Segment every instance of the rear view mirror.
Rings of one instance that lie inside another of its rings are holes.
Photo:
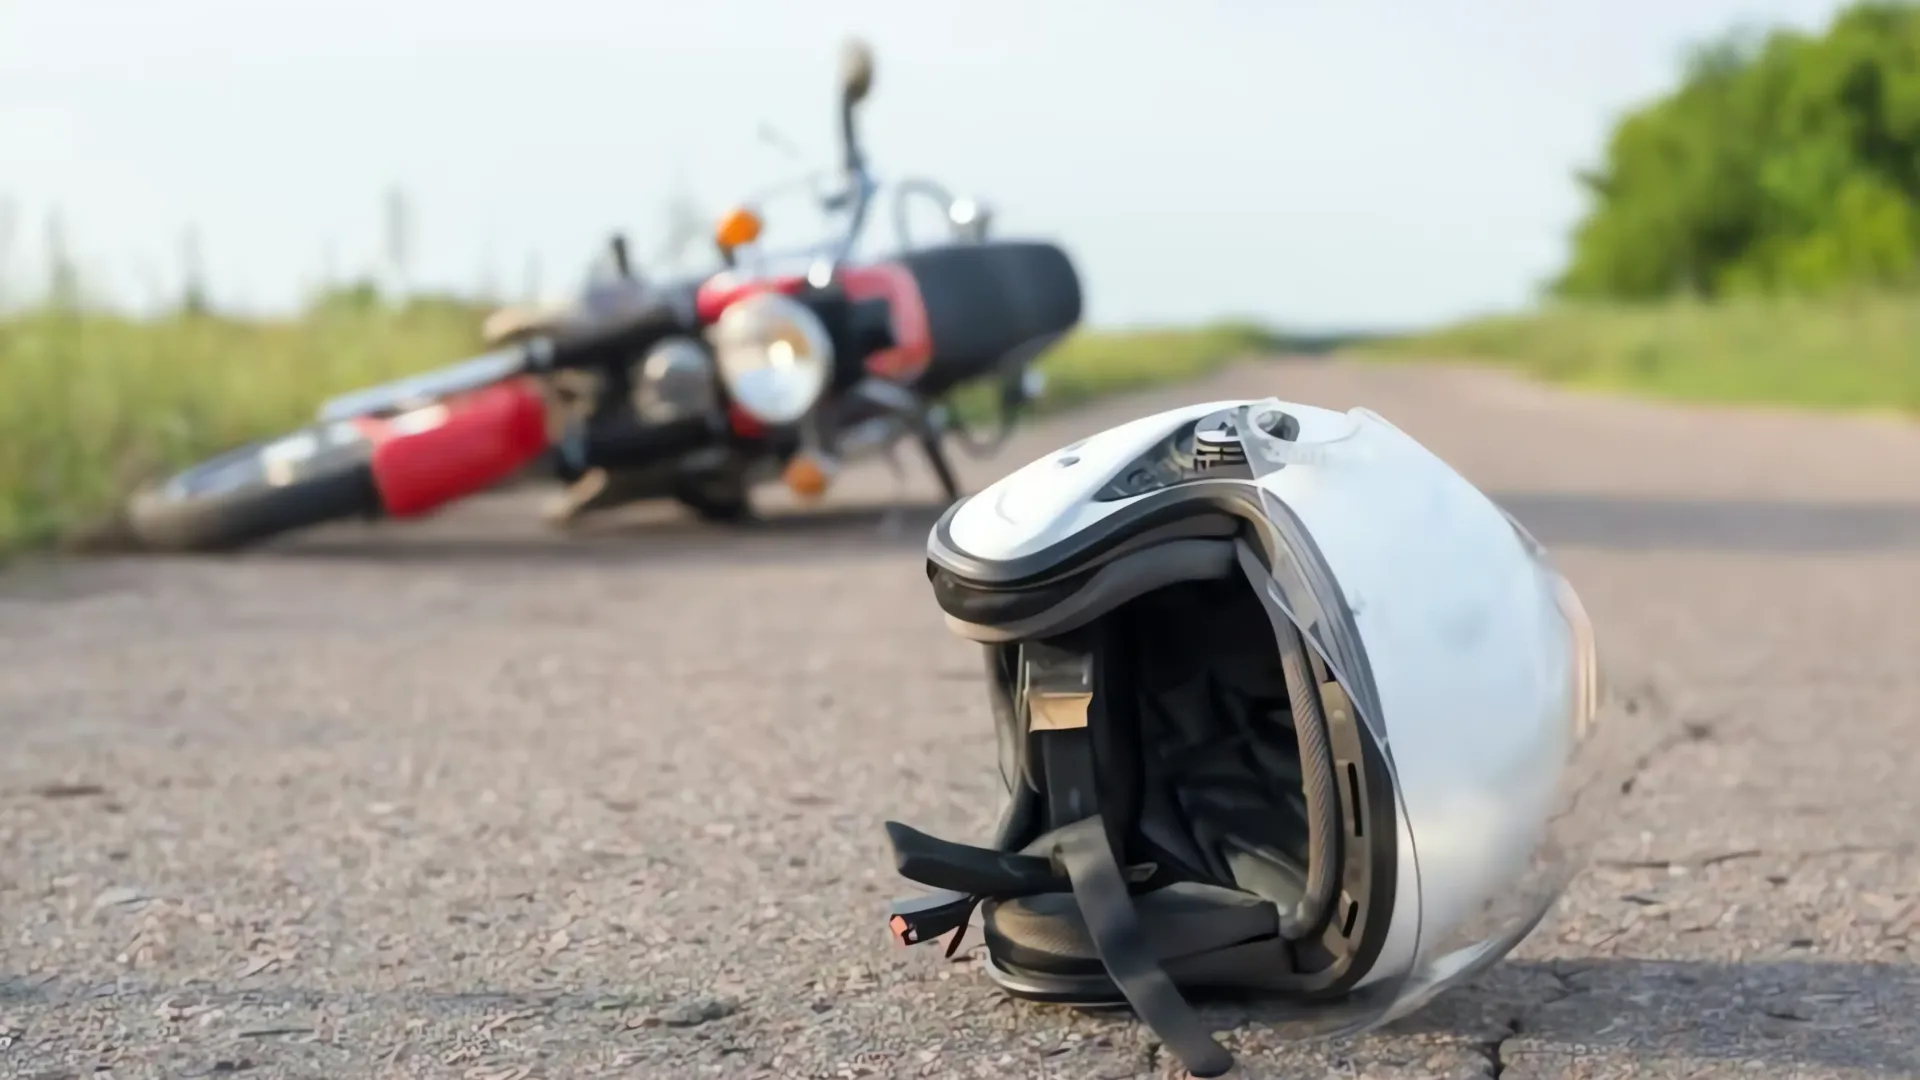
[[[872,52],[865,42],[858,39],[850,39],[843,49],[841,68],[841,82],[843,101],[849,106],[859,103],[870,94],[874,71],[874,62]]]
[[[969,198],[960,198],[952,201],[948,209],[948,218],[951,232],[955,240],[965,243],[984,243],[990,229],[992,215],[990,209]]]

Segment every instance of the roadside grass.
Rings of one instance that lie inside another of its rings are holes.
[[[1272,332],[1250,324],[1222,323],[1194,329],[1164,328],[1118,331],[1078,330],[1053,348],[1035,365],[1046,377],[1045,394],[1030,407],[1037,414],[1070,408],[1100,396],[1199,376],[1235,360],[1275,352],[1282,344]],[[991,416],[1000,391],[993,385],[979,384],[954,394],[954,407],[964,418],[981,423]]]
[[[1432,331],[1354,344],[1341,354],[1370,359],[1481,362],[1511,367],[1530,375],[1582,388],[1686,401],[1891,412],[1920,417],[1920,294],[1860,294],[1833,298],[1670,303],[1645,306],[1558,306],[1528,314],[1482,319]]]
[[[0,323],[0,553],[58,543],[107,519],[135,485],[226,450],[304,425],[325,397],[454,361],[478,350],[481,307],[440,300],[391,309],[372,303],[324,309],[297,320],[251,321],[185,316],[147,322],[103,314],[37,312]],[[1043,409],[1066,408],[1104,393],[1197,375],[1240,358],[1272,351],[1284,343],[1255,326],[1224,324],[1200,329],[1077,333],[1042,361],[1050,380]],[[991,401],[992,388],[981,387],[958,404],[970,413]]]
[[[1037,415],[1067,409],[1106,395],[1196,378],[1241,360],[1279,355],[1324,355],[1368,338],[1358,334],[1299,334],[1275,331],[1247,321],[1224,321],[1198,327],[1078,331],[1050,351],[1036,366],[1047,378],[1044,396],[1030,408]],[[955,395],[954,408],[970,421],[987,422],[992,417],[998,389],[990,385],[977,385]]]
[[[423,304],[396,311],[374,308],[320,312],[298,321],[244,321],[188,316],[143,322],[109,315],[39,312],[0,322],[0,552],[53,543],[103,518],[138,483],[232,447],[305,424],[322,398],[446,362],[473,351],[478,343],[478,316],[453,305]]]
[[[137,483],[228,449],[302,425],[325,397],[449,362],[478,351],[481,307],[450,300],[426,300],[393,309],[376,303],[327,306],[297,320],[253,322],[192,315],[147,322],[103,314],[35,312],[0,322],[0,553],[55,543],[103,519]],[[1899,412],[1920,418],[1920,296],[1861,295],[1837,299],[1645,306],[1565,306],[1394,337],[1294,337],[1237,321],[1196,328],[1077,332],[1040,361],[1049,382],[1039,412],[1068,408],[1103,395],[1196,377],[1243,358],[1280,353],[1329,353],[1379,361],[1459,361],[1491,363],[1578,387],[1686,400]],[[984,418],[996,388],[976,385],[955,401],[964,416]]]

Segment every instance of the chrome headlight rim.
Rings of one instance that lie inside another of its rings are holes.
[[[630,405],[644,422],[670,422],[697,417],[713,418],[720,412],[715,363],[707,345],[696,337],[677,335],[656,343],[631,363],[628,376]]]

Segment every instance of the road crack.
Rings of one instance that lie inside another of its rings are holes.
[[[1669,734],[1636,760],[1630,773],[1621,783],[1620,791],[1623,796],[1632,793],[1641,778],[1652,765],[1677,748],[1713,741],[1718,735],[1718,718],[1681,721],[1677,730]],[[1669,709],[1654,683],[1644,683],[1626,694],[1622,707],[1628,715],[1637,715],[1643,711],[1666,713]]]
[[[1506,1067],[1505,1056],[1505,1044],[1521,1033],[1522,1025],[1521,1018],[1516,1016],[1508,1019],[1502,1032],[1477,1044],[1476,1049],[1485,1059],[1488,1065],[1488,1075],[1494,1080],[1500,1080]]]
[[[1564,969],[1557,967],[1548,967],[1545,972],[1555,981],[1556,985],[1551,996],[1535,1003],[1522,1012],[1521,1017],[1516,1019],[1516,1023],[1532,1010],[1552,1005],[1571,997],[1588,992],[1589,988],[1574,981],[1574,977],[1585,972],[1588,968],[1581,966]]]

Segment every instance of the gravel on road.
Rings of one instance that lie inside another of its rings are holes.
[[[773,498],[765,524],[727,531],[643,507],[556,537],[525,491],[487,497],[427,523],[329,528],[233,558],[112,560],[35,565],[0,582],[0,1077],[450,1077],[472,1080],[596,1077],[1149,1077],[1175,1075],[1151,1035],[1125,1017],[1014,1003],[989,987],[974,955],[890,946],[885,902],[914,888],[894,879],[880,823],[894,817],[954,838],[983,833],[1002,800],[976,649],[945,631],[922,570],[932,484],[909,460],[903,507],[885,469],[865,469],[821,508],[796,510]],[[1119,419],[1180,403],[1270,393],[1315,404],[1372,407],[1453,462],[1557,550],[1594,616],[1618,701],[1650,735],[1612,833],[1550,922],[1491,974],[1378,1034],[1320,1044],[1288,1044],[1273,1004],[1209,1005],[1249,1077],[1916,1077],[1920,1068],[1920,969],[1911,948],[1920,918],[1920,668],[1920,428],[1888,422],[1665,406],[1567,394],[1483,371],[1305,362],[1253,362],[1195,385],[1131,396],[1032,426],[1000,457],[964,469],[972,486]]]

